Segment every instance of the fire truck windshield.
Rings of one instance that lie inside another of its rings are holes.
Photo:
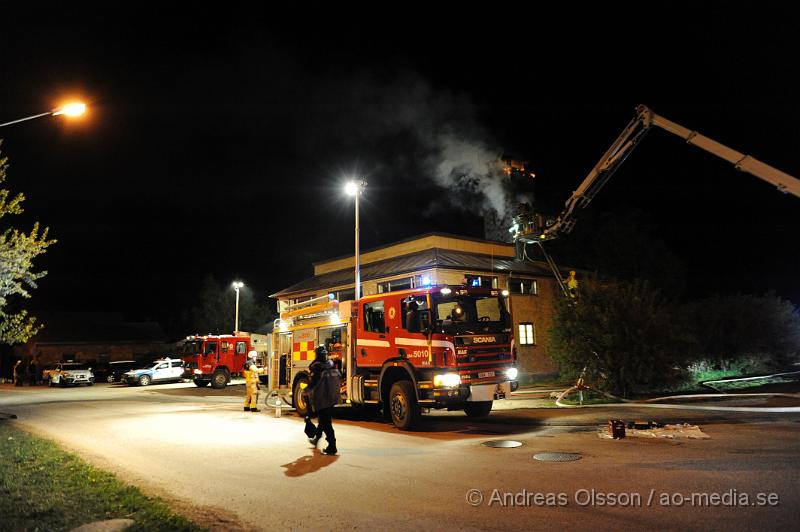
[[[481,294],[472,294],[455,292],[448,294],[435,293],[431,295],[434,329],[447,334],[476,334],[488,332],[502,332],[510,330],[511,324],[510,317],[506,304],[506,298]]]
[[[202,346],[202,341],[186,341],[183,346],[182,352],[182,356],[193,356],[197,355],[201,352]]]

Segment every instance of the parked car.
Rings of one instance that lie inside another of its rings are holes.
[[[99,367],[94,371],[96,380],[112,383],[121,381],[122,375],[130,370],[137,369],[147,366],[147,364],[142,362],[138,362],[134,360],[124,360],[122,361],[113,361]]]
[[[85,363],[67,362],[58,363],[54,368],[43,370],[43,379],[51,387],[57,385],[62,386],[86,384],[88,386],[94,385],[95,377],[90,368]]]
[[[156,361],[147,368],[131,370],[123,374],[121,381],[129,385],[136,384],[146,386],[152,383],[173,382],[179,382],[183,380],[184,366],[184,362],[179,359],[164,358]]]

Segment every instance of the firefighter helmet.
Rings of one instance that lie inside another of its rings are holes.
[[[255,350],[251,350],[250,352],[249,350],[248,357],[251,358],[257,358],[257,353]]]

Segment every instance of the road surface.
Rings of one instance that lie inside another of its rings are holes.
[[[585,527],[594,529],[745,530],[784,530],[796,528],[800,515],[800,414],[624,409],[574,409],[528,408],[530,401],[511,401],[485,419],[473,420],[459,412],[426,414],[419,432],[402,432],[377,419],[341,414],[334,421],[340,455],[331,458],[308,448],[300,418],[287,414],[275,419],[273,412],[243,413],[243,386],[233,386],[221,391],[184,384],[137,388],[103,385],[80,389],[0,388],[0,412],[18,416],[14,423],[57,441],[92,462],[153,493],[166,496],[184,513],[190,504],[200,508],[193,515],[216,530],[265,530],[274,529],[343,530],[452,529],[475,530],[522,529],[564,530]],[[697,423],[710,439],[600,439],[597,430],[611,418]],[[544,452],[579,453],[580,460],[554,463],[535,460],[533,455]],[[523,443],[517,448],[489,448],[483,442],[509,439]]]

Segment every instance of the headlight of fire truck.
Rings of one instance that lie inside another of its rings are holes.
[[[198,369],[194,369],[193,372],[196,375],[202,375],[202,370]]]
[[[439,387],[455,387],[460,385],[461,381],[460,375],[455,373],[447,373],[443,374],[435,375],[433,380],[434,386]]]
[[[517,368],[513,367],[506,369],[506,375],[509,380],[516,380],[517,376],[518,376],[518,372]]]

